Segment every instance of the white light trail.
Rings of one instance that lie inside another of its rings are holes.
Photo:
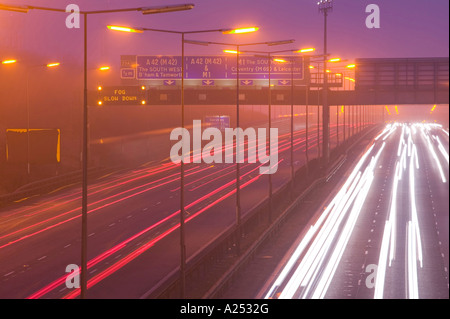
[[[374,140],[376,141],[381,138],[384,134],[390,130],[389,126],[390,128],[389,124],[382,132],[382,133],[379,134]]]
[[[433,144],[431,140],[427,134],[426,136],[428,147],[428,148],[437,165],[439,172],[441,176],[442,182],[446,184],[447,180],[443,171],[443,169],[440,162],[438,157],[434,149]]]
[[[374,299],[383,299],[384,293],[384,288],[386,268],[389,245],[391,233],[391,223],[388,219],[385,223],[385,225],[380,253],[378,266],[376,279],[375,282],[375,286]]]
[[[385,225],[379,257],[377,274],[375,284],[374,299],[382,299],[384,295],[384,288],[388,257],[389,255],[389,267],[393,266],[391,261],[395,260],[396,242],[397,213],[397,202],[398,184],[403,171],[402,166],[402,161],[401,159],[396,162],[396,167],[391,195],[391,199],[389,215],[388,219],[385,223]]]
[[[395,258],[396,242],[396,225],[397,215],[396,217],[397,211],[397,197],[398,183],[399,179],[398,176],[400,169],[400,168],[397,162],[396,168],[396,172],[394,178],[392,194],[392,199],[390,207],[389,220],[392,225],[391,229],[390,227],[391,232],[390,236],[389,259],[389,266],[392,266],[392,262]]]
[[[309,242],[314,235],[316,231],[317,226],[311,226],[307,233],[306,233],[304,238],[301,242],[297,247],[292,255],[275,282],[272,287],[266,295],[265,298],[266,299],[270,298],[274,292],[283,282],[286,278],[289,273],[292,269],[296,262],[303,252]]]
[[[380,156],[385,146],[384,142],[381,148],[362,174],[360,170],[362,165],[373,150],[375,145],[373,145],[362,157],[346,182],[332,202],[332,207],[326,215],[328,216],[320,230],[296,269],[284,288],[279,295],[280,299],[299,297],[305,298],[311,293],[313,298],[323,298],[333,277],[343,252],[349,239],[373,180],[373,171]],[[272,296],[275,288],[279,287],[282,281],[277,280],[281,278],[285,279],[285,274],[292,270],[294,262],[290,261],[287,266],[289,270],[283,270],[266,296],[267,299]],[[320,280],[317,284],[316,288],[313,287],[319,278]],[[347,213],[353,205],[350,215]],[[302,251],[305,245],[301,243]],[[331,251],[331,258],[327,258]],[[341,231],[343,226],[346,231]],[[319,271],[324,268],[324,272]],[[331,207],[330,204],[327,209]]]
[[[385,147],[385,143],[384,142],[378,153],[372,160],[369,166],[365,171],[362,179],[364,183],[359,191],[351,212],[347,220],[343,229],[340,233],[341,234],[331,256],[328,261],[324,270],[323,271],[318,284],[312,296],[313,299],[324,298],[333,277],[341,259],[360,214],[366,198],[368,194],[374,178],[374,170],[379,158]]]
[[[442,144],[439,138],[439,137],[436,136],[436,139],[438,143],[438,147],[445,159],[446,159],[448,165],[449,163],[449,155]]]
[[[379,258],[377,274],[375,285],[374,299],[382,299],[384,296],[384,290],[387,268],[392,266],[394,259],[395,261],[397,218],[397,208],[398,186],[400,180],[402,180],[402,176],[408,165],[409,178],[404,180],[408,183],[410,206],[410,219],[407,225],[407,236],[406,240],[407,246],[407,267],[408,293],[408,298],[418,298],[418,285],[417,262],[423,267],[423,255],[416,201],[415,190],[415,169],[419,169],[419,162],[417,152],[417,147],[412,139],[412,135],[408,135],[408,143],[402,150],[396,165],[392,190],[389,215],[386,221],[382,241]],[[406,150],[408,149],[409,162],[406,162]]]
[[[402,145],[404,145],[405,144],[404,139],[404,125],[402,128],[401,138],[400,136],[399,146],[398,149],[397,156],[400,156],[401,155]]]
[[[411,221],[414,228],[414,240],[416,240],[418,259],[420,263],[421,267],[423,267],[423,257],[421,240],[419,224],[417,213],[417,209],[415,191],[415,179],[414,160],[413,156],[410,161],[409,174],[409,193],[411,212]]]
[[[420,167],[418,157],[417,148],[415,144],[413,147],[413,149],[415,156],[416,169],[420,169]]]
[[[416,245],[415,234],[415,227],[413,226],[411,221],[409,221],[407,227],[407,240],[408,246],[407,250],[408,270],[408,299],[419,299],[418,290],[418,279],[416,257],[416,248],[415,243]]]
[[[394,124],[396,125],[393,125],[389,132],[383,139],[384,142],[392,133],[396,131],[397,127],[397,123]]]
[[[385,297],[386,276],[392,267],[405,267],[407,285],[406,289],[408,298],[419,298],[418,268],[423,266],[423,251],[416,194],[416,170],[420,169],[418,150],[415,140],[420,132],[431,155],[436,161],[444,183],[446,179],[433,145],[435,143],[448,163],[448,154],[438,137],[431,138],[431,131],[439,125],[415,124],[411,125],[395,123],[387,126],[375,139],[374,143],[363,155],[340,190],[293,250],[294,252],[275,280],[265,297],[285,299],[294,298],[325,298],[350,239],[374,180],[377,163],[385,149],[387,139],[401,126],[402,131],[399,139],[388,216],[385,223],[379,256],[377,274],[375,281],[374,299],[380,299]],[[401,265],[395,262],[398,256],[398,229],[405,227],[407,231],[405,246],[406,252],[406,263]],[[398,214],[404,213],[397,208],[401,205],[409,208],[409,217],[402,226]],[[402,191],[408,191],[409,205],[404,202]],[[375,147],[379,150],[373,155]],[[368,156],[373,156],[369,163]],[[401,182],[409,184],[403,186]]]

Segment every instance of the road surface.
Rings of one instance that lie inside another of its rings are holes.
[[[449,270],[449,134],[441,126],[432,124],[394,124],[388,125],[361,157],[358,163],[345,179],[343,184],[325,201],[325,210],[319,211],[300,235],[261,292],[261,297],[277,299],[365,298],[388,299],[449,298]]]

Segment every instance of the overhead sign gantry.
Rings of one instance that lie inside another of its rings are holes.
[[[121,56],[121,78],[126,79],[149,80],[177,80],[181,79],[181,56]],[[236,58],[229,56],[187,56],[185,59],[185,80],[221,80],[236,79],[238,70],[236,66]],[[263,80],[268,79],[269,67],[269,61],[263,57],[248,56],[242,55],[240,59],[239,74],[239,78],[243,80]],[[295,80],[305,80],[305,63],[302,57],[295,59],[293,64],[289,63],[284,63],[272,62],[271,73],[271,78],[275,80],[290,80],[293,76]]]

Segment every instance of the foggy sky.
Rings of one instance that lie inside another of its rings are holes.
[[[296,39],[294,44],[274,48],[280,50],[315,46],[320,53],[323,49],[323,16],[319,14],[315,0],[188,0],[128,0],[0,0],[1,4],[30,5],[64,8],[74,2],[83,10],[110,9],[188,3],[196,4],[192,11],[146,15],[136,12],[89,16],[89,63],[92,68],[105,64],[118,68],[121,55],[180,55],[180,36],[156,33],[128,34],[109,31],[105,26],[110,24],[178,30],[182,31],[241,27],[255,25],[261,27],[259,32],[240,36],[216,34],[192,35],[192,39],[239,43]],[[328,18],[329,32],[328,50],[332,55],[350,60],[363,57],[443,57],[449,55],[449,0],[369,0],[334,0],[334,10]],[[47,61],[56,60],[63,62],[67,60],[82,62],[83,29],[68,29],[65,25],[66,14],[32,10],[28,14],[0,11],[0,58],[27,58],[31,55]],[[367,4],[378,4],[381,11],[381,29],[368,29],[365,24]],[[222,54],[223,47],[186,45],[186,54],[191,55],[209,54],[214,55]],[[260,50],[275,50],[270,47],[259,47]]]

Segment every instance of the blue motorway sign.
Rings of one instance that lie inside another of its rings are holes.
[[[121,71],[121,78],[124,79],[135,79],[136,77],[136,69],[128,68],[122,68]]]
[[[228,57],[212,56],[199,57],[187,57],[185,66],[186,70],[186,79],[224,79],[228,78],[227,70],[228,68]]]
[[[181,65],[181,57],[163,56],[137,56],[136,59],[137,79],[180,79],[182,70]]]
[[[269,59],[263,57],[245,56],[240,56],[239,75],[240,79],[257,80],[269,78]],[[303,79],[304,70],[303,72],[304,65],[303,62],[300,58],[292,63],[287,59],[285,63],[272,61],[270,64],[271,79],[291,79],[293,74],[295,80]],[[229,78],[236,78],[237,74],[236,61],[230,64]]]
[[[187,56],[185,59],[185,79],[204,80],[213,80],[236,79],[238,69],[236,65],[236,59],[231,56]],[[136,56],[136,79],[141,80],[174,80],[181,79],[182,65],[180,56]],[[269,60],[264,57],[258,57],[241,55],[239,63],[239,77],[243,80],[257,80],[268,79],[269,75]],[[304,65],[302,60],[298,59],[291,63],[288,59],[286,63],[272,62],[270,69],[272,79],[277,80],[291,79],[292,74],[296,80],[303,79],[304,71]],[[246,85],[251,85],[249,81]],[[130,55],[125,57],[129,59]]]
[[[208,127],[212,127],[217,128],[221,130],[223,130],[226,128],[230,128],[230,117],[228,116],[206,116],[205,118],[205,122]]]

